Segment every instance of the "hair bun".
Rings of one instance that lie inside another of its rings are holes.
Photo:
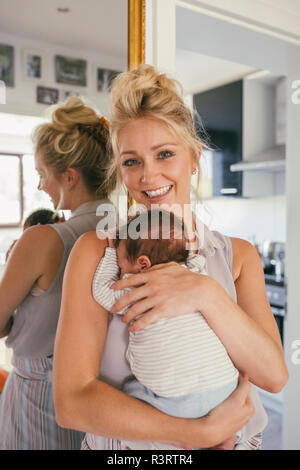
[[[46,166],[53,168],[57,174],[62,174],[69,168],[75,168],[81,172],[85,184],[91,193],[96,194],[104,198],[115,188],[116,178],[113,172],[108,179],[106,176],[111,156],[108,150],[109,132],[108,121],[103,118],[99,118],[98,114],[93,108],[89,106],[79,97],[71,97],[64,103],[55,105],[50,108],[51,116],[50,122],[42,124],[36,128],[33,138],[36,145],[36,152],[40,153]]]
[[[109,135],[109,127],[108,120],[103,117],[94,124],[80,124],[78,125],[78,129],[80,132],[84,132],[88,134],[88,135],[92,137],[101,144],[102,144],[106,145],[108,141]]]

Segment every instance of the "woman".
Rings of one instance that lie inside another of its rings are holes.
[[[0,449],[80,449],[82,433],[61,428],[56,424],[53,400],[52,385],[52,367],[54,342],[60,306],[63,275],[68,256],[77,238],[84,233],[95,229],[97,223],[96,210],[102,199],[106,199],[109,193],[114,187],[113,178],[109,179],[111,186],[105,181],[105,171],[108,161],[106,147],[108,132],[105,118],[100,120],[94,110],[88,107],[78,98],[71,98],[64,104],[54,108],[51,122],[40,125],[35,132],[35,164],[40,178],[38,188],[46,192],[50,197],[56,210],[63,209],[72,210],[70,220],[58,224],[34,226],[26,229],[11,251],[0,285],[0,327],[1,337],[8,335],[6,344],[13,349],[13,369],[7,381],[0,400]]]
[[[226,440],[223,448],[233,448],[235,432],[244,427],[240,448],[260,448],[260,432],[265,426],[265,415],[255,389],[250,389],[254,407],[249,396],[250,386],[246,374],[251,382],[266,390],[277,392],[284,386],[287,376],[279,334],[266,297],[263,273],[259,258],[251,244],[240,239],[226,237],[203,226],[194,217],[184,221],[190,223],[189,230],[196,235],[202,253],[206,256],[208,276],[196,275],[175,263],[167,263],[115,283],[115,288],[137,287],[117,301],[112,312],[132,304],[122,321],[118,315],[109,315],[92,298],[91,287],[96,269],[104,253],[106,242],[98,239],[95,233],[87,234],[77,242],[68,261],[55,352],[54,381],[57,419],[62,426],[71,427],[87,432],[83,449],[126,448],[123,441],[145,441],[140,448],[151,448],[150,441],[166,442],[181,442],[183,446],[213,447]],[[184,104],[175,81],[155,71],[153,67],[144,65],[132,71],[119,75],[112,88],[112,115],[110,133],[115,158],[112,166],[134,200],[150,209],[152,204],[189,206],[191,176],[199,166],[201,144],[196,135],[191,114]],[[187,420],[165,415],[147,404],[126,395],[119,390],[131,373],[124,357],[128,342],[127,322],[148,311],[133,324],[133,329],[143,328],[157,319],[199,310],[223,343],[235,365],[242,374],[239,387],[230,397],[203,419]]]

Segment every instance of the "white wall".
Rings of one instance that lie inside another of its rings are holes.
[[[97,67],[115,70],[125,70],[127,59],[126,57],[122,58],[103,55],[91,51],[74,49],[56,44],[45,43],[18,36],[14,36],[6,33],[0,33],[0,43],[13,46],[14,47],[15,67],[15,87],[6,87],[6,105],[0,105],[0,112],[12,113],[29,115],[42,116],[47,106],[36,102],[36,90],[37,86],[42,86],[60,89],[60,99],[64,99],[64,90],[72,90],[79,91],[81,95],[87,97],[94,106],[103,114],[108,114],[108,93],[98,93],[96,83],[96,71]],[[87,60],[87,87],[78,87],[56,83],[55,78],[55,55],[59,55]],[[43,81],[34,82],[30,81],[24,77],[24,68],[23,53],[24,49],[32,49],[42,52],[45,59],[45,71]]]
[[[291,35],[299,36],[299,26],[300,6],[299,2],[292,0],[251,0],[247,1],[235,0],[188,0],[188,2],[196,4],[203,4],[213,12],[223,12],[236,19],[243,19],[250,23],[250,24],[259,26],[264,25],[274,32],[286,32],[291,33]]]
[[[299,180],[300,170],[299,147],[300,125],[300,104],[293,104],[291,98],[293,80],[300,80],[300,55],[289,57],[290,63],[290,70],[288,84],[289,94],[288,105],[287,134],[287,175],[286,179],[287,197],[287,252],[288,300],[288,314],[285,333],[286,355],[286,359],[289,371],[289,380],[285,389],[283,439],[284,449],[300,450],[300,402],[299,398],[300,384],[300,363],[293,361],[293,354],[295,351],[293,347],[294,342],[300,340],[300,311],[299,278],[300,254],[299,246],[300,234],[300,191]]]
[[[211,218],[211,229],[220,231],[226,235],[246,239],[252,242],[259,243],[267,239],[274,241],[282,242],[286,242],[286,200],[285,196],[276,196],[272,197],[247,199],[226,197],[207,200],[204,203]]]

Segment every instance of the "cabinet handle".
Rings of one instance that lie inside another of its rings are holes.
[[[220,191],[221,194],[236,194],[238,191],[238,189],[236,188],[222,188]]]

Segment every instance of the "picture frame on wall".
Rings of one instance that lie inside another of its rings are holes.
[[[51,105],[57,103],[59,99],[59,90],[53,88],[37,86],[37,102],[42,104]]]
[[[62,98],[64,101],[71,97],[82,97],[82,92],[78,91],[79,90],[63,89],[62,92]]]
[[[86,74],[87,66],[87,61],[82,59],[78,59],[65,57],[61,56],[55,56],[55,66],[56,82],[69,85],[82,86],[87,86],[87,72]]]
[[[97,88],[98,92],[105,92],[109,91],[111,85],[114,78],[122,72],[110,69],[106,69],[98,67],[96,72],[97,76]]]
[[[6,86],[11,87],[15,86],[14,85],[14,47],[9,45],[0,44],[0,81],[4,82]]]
[[[23,52],[24,77],[27,80],[37,81],[41,81],[44,77],[45,59],[43,54],[41,51],[26,49]]]

